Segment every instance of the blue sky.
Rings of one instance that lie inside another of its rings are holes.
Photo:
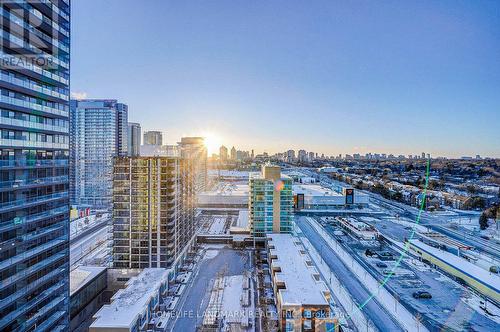
[[[129,105],[129,120],[141,123],[144,130],[164,130],[167,142],[174,143],[183,135],[213,134],[228,147],[274,152],[290,148],[334,154],[376,152],[400,154],[428,152],[434,155],[458,156],[478,154],[500,158],[500,1],[250,1],[72,0],[72,64],[71,91],[89,98],[115,98]]]

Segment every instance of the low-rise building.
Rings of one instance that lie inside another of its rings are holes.
[[[351,217],[337,217],[335,218],[341,227],[360,239],[368,241],[370,240],[374,240],[378,237],[378,233],[376,229],[372,226],[356,219]]]
[[[322,280],[318,271],[313,264],[305,249],[297,238],[289,234],[267,234],[267,241],[268,258],[271,271],[272,284],[279,316],[279,326],[282,331],[325,331],[334,327],[330,305],[330,291]]]
[[[89,332],[99,332],[108,331],[118,332],[139,331],[146,330],[147,325],[159,306],[168,289],[168,278],[169,270],[161,268],[146,268],[137,276],[130,279],[126,284],[126,288],[118,291],[111,299],[111,304],[105,305],[93,316],[94,320],[89,328]]]
[[[300,210],[304,209],[309,210],[321,210],[342,209],[348,206],[353,206],[364,207],[368,206],[369,200],[369,196],[351,188],[347,188],[341,193],[329,189],[317,184],[293,184],[293,190],[295,209]]]
[[[212,209],[223,208],[248,208],[249,196],[249,184],[238,184],[230,182],[220,182],[213,190],[202,192],[197,195],[197,207],[207,209],[214,208]]]
[[[79,266],[70,272],[70,331],[81,330],[85,330],[88,326],[88,322],[92,315],[96,313],[105,301],[105,297],[104,293],[107,288],[107,268],[94,266]]]

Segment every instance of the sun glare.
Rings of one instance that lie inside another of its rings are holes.
[[[210,155],[214,153],[218,153],[220,147],[222,143],[218,136],[215,135],[211,133],[209,134],[205,134],[204,137],[204,142],[207,149],[208,154]]]

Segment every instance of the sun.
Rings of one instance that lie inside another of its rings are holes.
[[[218,153],[219,149],[221,145],[221,141],[219,137],[214,134],[210,133],[204,135],[204,143],[207,149],[208,154],[210,155],[214,153]]]

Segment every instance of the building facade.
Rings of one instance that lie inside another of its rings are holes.
[[[219,157],[220,161],[224,162],[227,161],[228,157],[228,151],[227,147],[226,147],[222,145],[219,150]]]
[[[281,171],[279,166],[263,165],[261,173],[251,174],[249,181],[249,220],[251,233],[257,237],[262,237],[269,233],[289,233],[292,231],[293,209],[292,178],[281,176]]]
[[[196,192],[198,192],[206,190],[207,182],[207,149],[203,137],[182,137],[179,145],[180,153],[181,157],[191,159],[194,167],[195,187]]]
[[[155,145],[159,146],[163,145],[162,133],[159,131],[145,131],[144,133],[144,137],[143,144],[146,145]]]
[[[71,134],[72,145],[74,145],[74,152],[71,157],[72,178],[71,189],[71,204],[81,206],[88,206],[95,209],[111,209],[112,203],[112,180],[113,166],[112,161],[114,156],[126,156],[128,147],[128,106],[113,100],[80,100],[71,102],[71,118],[74,125]]]
[[[156,267],[169,268],[182,253],[194,236],[194,189],[193,166],[191,160],[175,157],[116,157],[114,161],[113,202],[113,255],[115,268],[141,268]]]
[[[339,325],[334,313],[330,307],[331,294],[328,287],[321,278],[318,269],[311,264],[311,259],[308,255],[306,250],[298,238],[288,234],[268,234],[266,243],[268,262],[271,272],[271,279],[278,312],[280,331],[303,331],[314,332],[339,331]]]
[[[141,127],[139,123],[135,123],[129,122],[128,125],[128,155],[131,156],[139,156],[140,154],[141,136]]]
[[[0,66],[0,270],[0,331],[64,331],[69,329],[69,125],[70,1],[8,1],[0,1],[0,25],[3,37],[0,43],[2,58]]]

